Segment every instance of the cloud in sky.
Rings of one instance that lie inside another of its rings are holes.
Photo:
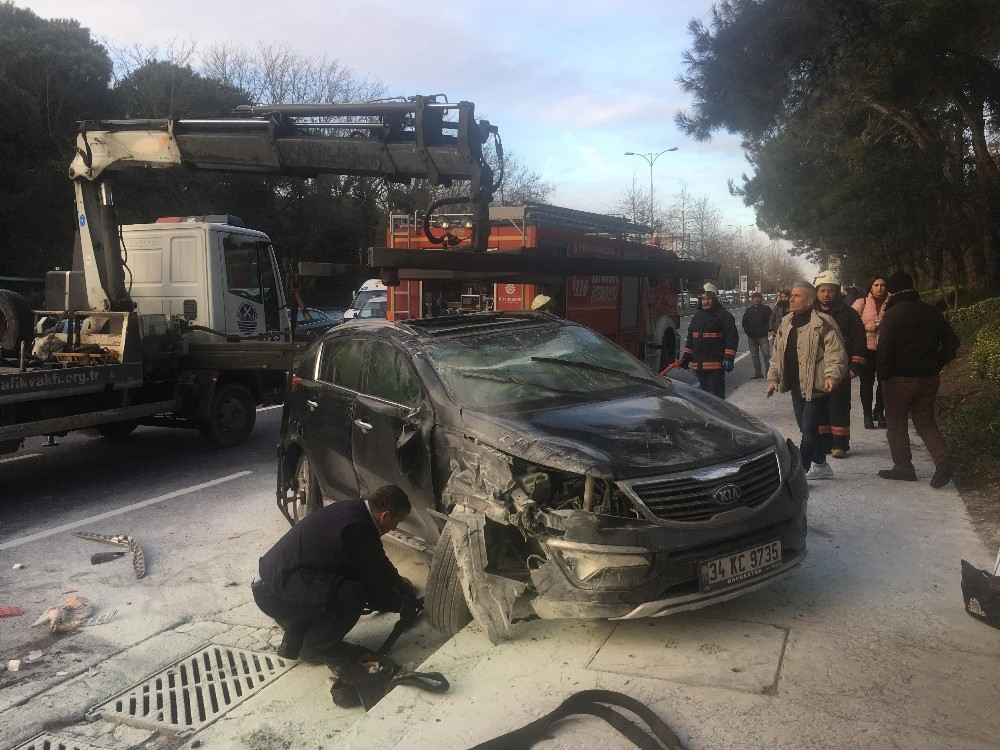
[[[688,104],[675,79],[682,70],[681,56],[688,43],[687,22],[710,13],[711,0],[634,0],[626,5],[597,0],[576,0],[570,4],[554,0],[486,5],[468,0],[337,0],[299,0],[293,3],[251,0],[173,0],[169,3],[144,0],[14,0],[44,17],[75,18],[98,38],[116,43],[165,46],[172,41],[194,40],[202,47],[225,41],[252,47],[260,43],[285,44],[302,54],[338,60],[361,74],[382,80],[390,94],[439,93],[476,102],[477,112],[500,126],[505,142],[527,165],[557,186],[556,201],[582,209],[607,210],[636,174],[646,185],[648,166],[624,151],[654,152],[676,145],[680,150],[657,161],[653,177],[659,194],[675,192],[682,179],[693,192],[708,194],[732,224],[752,222],[752,212],[728,194],[726,181],[748,170],[737,139],[723,134],[707,144],[686,139],[673,125],[673,115]]]

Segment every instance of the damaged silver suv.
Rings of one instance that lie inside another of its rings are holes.
[[[396,538],[433,553],[426,593],[426,611],[433,626],[452,634],[475,617],[494,642],[508,634],[513,622],[528,618],[633,618],[666,615],[728,599],[773,581],[799,564],[805,556],[807,487],[796,449],[776,431],[712,396],[654,375],[645,365],[591,329],[542,313],[488,313],[397,322],[354,322],[337,327],[312,346],[292,380],[279,447],[278,504],[291,523],[327,502],[366,495],[383,484],[399,484],[415,506]]]

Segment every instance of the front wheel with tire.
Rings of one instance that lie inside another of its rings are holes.
[[[294,491],[294,497],[288,508],[294,526],[309,514],[321,508],[323,503],[322,496],[318,481],[312,469],[308,456],[303,452],[296,463]]]
[[[0,349],[16,352],[22,342],[29,342],[32,337],[33,315],[31,308],[23,297],[15,292],[0,288]]]
[[[439,631],[449,636],[455,635],[472,620],[472,615],[466,602],[459,577],[459,569],[451,539],[453,529],[452,522],[448,522],[443,528],[433,555],[425,591],[425,613],[430,624]]]
[[[219,447],[226,448],[233,447],[246,441],[252,432],[256,417],[256,401],[247,387],[238,383],[224,383],[216,387],[209,416],[202,426],[202,433],[206,438]]]

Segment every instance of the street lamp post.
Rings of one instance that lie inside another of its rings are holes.
[[[679,147],[671,147],[655,154],[652,152],[645,153],[631,152],[624,152],[628,156],[638,156],[645,160],[649,165],[650,175],[650,196],[649,203],[650,243],[652,244],[654,237],[654,222],[653,218],[654,204],[654,198],[653,167],[657,159],[665,153],[677,151]]]

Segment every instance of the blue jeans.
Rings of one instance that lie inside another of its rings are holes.
[[[804,471],[808,471],[812,464],[824,464],[826,460],[825,450],[819,436],[819,426],[829,424],[829,396],[823,396],[815,398],[811,401],[806,401],[797,388],[793,388],[791,392],[796,422],[802,434],[800,449]]]
[[[755,376],[766,375],[769,368],[770,360],[770,344],[767,336],[757,338],[748,337],[749,348],[754,369]],[[761,368],[761,355],[763,359],[763,372]]]

